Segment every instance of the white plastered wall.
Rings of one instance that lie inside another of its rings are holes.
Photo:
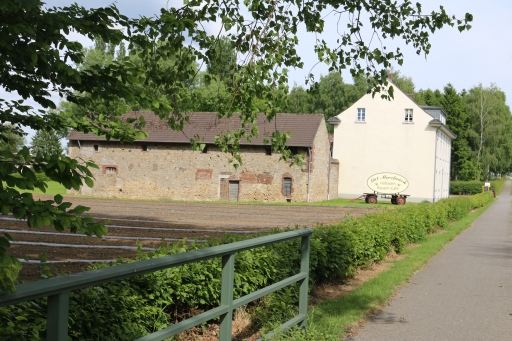
[[[374,99],[370,94],[366,95],[338,116],[341,122],[334,130],[333,158],[338,159],[340,163],[338,196],[348,198],[355,198],[366,192],[372,192],[367,186],[367,179],[374,174],[384,172],[390,172],[402,175],[409,181],[410,186],[402,193],[412,195],[408,200],[417,202],[425,200],[433,201],[434,195],[434,177],[436,166],[436,135],[437,129],[428,125],[433,118],[400,91],[395,89],[393,100],[389,101],[381,98],[380,94],[376,94]],[[365,123],[357,122],[357,108],[365,108]],[[405,109],[413,109],[413,123],[405,123]]]

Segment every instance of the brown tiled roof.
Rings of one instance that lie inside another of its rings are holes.
[[[223,118],[218,120],[217,113],[207,112],[202,112],[186,113],[189,117],[189,123],[185,122],[183,131],[174,131],[163,121],[152,112],[129,112],[121,117],[135,117],[143,115],[147,124],[143,130],[149,134],[144,141],[149,142],[174,143],[190,143],[190,139],[197,135],[203,138],[205,143],[213,143],[217,134],[239,129],[241,126],[240,119],[236,113],[231,119]],[[243,145],[264,145],[263,140],[269,139],[273,131],[286,132],[290,132],[292,137],[287,140],[287,146],[307,147],[312,146],[315,136],[322,121],[324,119],[322,114],[277,114],[276,118],[270,122],[266,121],[266,115],[260,114],[257,121],[259,136],[254,138],[249,143],[244,137],[239,143]],[[105,137],[99,137],[91,133],[85,134],[81,132],[73,131],[66,137],[70,140],[99,141],[105,141]],[[246,128],[250,131],[251,127]]]

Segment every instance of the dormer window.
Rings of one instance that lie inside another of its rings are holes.
[[[358,109],[357,118],[357,122],[365,122],[365,108],[358,108],[357,111]]]
[[[408,123],[413,123],[413,109],[405,109],[405,122]]]

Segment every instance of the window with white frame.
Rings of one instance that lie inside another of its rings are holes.
[[[365,122],[365,108],[358,108],[357,121],[358,122]]]
[[[405,109],[405,122],[408,123],[412,123],[413,121],[413,109]]]

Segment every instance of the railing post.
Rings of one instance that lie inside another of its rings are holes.
[[[301,237],[301,273],[305,273],[306,277],[300,284],[299,293],[299,314],[302,315],[307,316],[308,289],[309,281],[309,271],[310,251],[310,247],[311,235]],[[306,319],[304,319],[299,325],[300,328],[306,328]]]
[[[227,313],[220,316],[220,326],[219,341],[231,341],[233,309],[232,308],[233,297],[234,275],[234,268],[235,254],[230,254],[222,257],[222,269],[221,292],[221,306],[227,305],[229,308]]]
[[[56,295],[48,296],[47,311],[47,324],[46,339],[54,341],[68,341],[68,324],[69,302],[69,292],[65,292]]]

